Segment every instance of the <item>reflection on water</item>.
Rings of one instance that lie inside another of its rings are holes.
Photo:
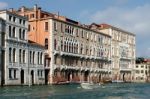
[[[0,99],[13,99],[11,98],[18,99],[31,99],[36,98],[48,99],[46,98],[53,99],[149,99],[150,97],[150,93],[149,95],[150,89],[150,84],[137,84],[129,83],[131,84],[124,83],[126,84],[109,84],[102,86],[98,89],[86,90],[81,88],[80,85],[71,84],[69,85],[53,85],[33,86],[30,87],[26,86],[14,86],[4,87],[0,87]]]

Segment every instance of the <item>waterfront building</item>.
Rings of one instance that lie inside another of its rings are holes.
[[[3,76],[2,72],[4,68],[3,69],[4,65],[4,59],[3,61],[4,57],[4,35],[5,37],[4,28],[5,30],[4,26],[5,28],[5,23],[3,19],[0,18],[0,85],[1,85],[3,81],[2,80]]]
[[[118,80],[129,81],[129,82],[134,80],[134,70],[133,70],[135,66],[135,49],[136,51],[135,42],[135,34],[129,32],[119,28],[106,24],[98,24],[94,23],[89,26],[93,29],[98,30],[100,30],[99,31],[111,36],[112,37],[111,48],[111,55],[112,63],[111,61],[112,73],[112,80]]]
[[[44,84],[45,81],[44,76],[44,47],[34,42],[32,42],[28,41],[27,32],[28,27],[28,23],[27,18],[24,17],[7,10],[1,10],[0,13],[0,17],[4,20],[5,24],[6,25],[1,24],[1,26],[0,31],[4,31],[0,33],[1,34],[3,33],[5,35],[1,35],[0,42],[1,41],[2,41],[3,49],[2,53],[4,53],[5,54],[0,56],[4,57],[2,59],[3,65],[1,66],[2,68],[2,77],[1,77],[3,86],[4,85],[19,85],[38,84]]]
[[[111,64],[111,36],[108,35],[91,29],[87,26],[66,17],[54,14],[44,11],[39,7],[36,5],[32,8],[21,7],[18,11],[13,11],[23,16],[27,16],[29,24],[28,27],[28,36],[29,40],[33,41],[44,46],[45,46],[46,50],[45,61],[45,78],[46,76],[45,82],[49,84],[65,82],[76,82],[89,81],[98,82],[110,78],[111,70],[110,68]]]
[[[135,79],[134,82],[146,82],[147,80],[147,78],[148,74],[147,76],[149,64],[145,63],[139,63],[141,64],[136,64],[135,71],[135,77],[134,75]]]
[[[134,75],[135,79],[134,82],[150,82],[150,59],[144,58],[137,58],[136,61],[136,67],[134,68],[135,74]]]

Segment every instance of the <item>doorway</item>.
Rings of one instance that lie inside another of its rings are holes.
[[[50,70],[45,70],[45,84],[47,85],[48,84],[48,80],[49,76],[48,77],[49,71]]]
[[[32,69],[31,74],[31,84],[34,85],[34,71]]]
[[[21,75],[20,73],[21,77],[21,84],[24,84],[24,70],[21,70]]]

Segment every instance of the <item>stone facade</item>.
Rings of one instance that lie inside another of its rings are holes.
[[[149,74],[148,72],[149,70],[150,65],[149,64],[145,62],[146,63],[142,63],[136,64],[135,68],[135,72],[134,76],[135,78],[134,82],[146,82],[148,80]]]
[[[4,39],[5,33],[4,34],[5,29],[4,26],[5,28],[5,23],[3,19],[0,18],[0,85],[4,82],[2,81],[3,77],[3,72],[2,74],[4,67],[4,61],[3,63],[4,55],[4,43],[5,37]]]
[[[3,84],[6,85],[22,85],[39,84],[43,84],[45,83],[44,68],[44,47],[33,42],[28,41],[27,32],[28,28],[28,23],[26,18],[6,10],[2,10],[4,11],[0,11],[0,16],[5,22],[5,39],[4,43],[5,53],[3,63],[4,61],[3,78]]]
[[[45,79],[45,83],[48,84],[58,83],[65,82],[77,82],[88,81],[99,82],[107,80],[121,80],[129,82],[133,80],[133,76],[134,72],[133,68],[135,67],[135,35],[131,33],[115,27],[105,24],[97,24],[85,25],[73,20],[66,17],[54,14],[44,11],[36,5],[32,8],[28,8],[24,7],[24,6],[17,10],[11,9],[11,12],[15,13],[24,17],[28,18],[28,29],[28,34],[27,36],[29,41],[35,42],[40,45],[45,46],[46,50],[45,51],[45,56],[43,56],[44,61],[44,65],[45,71],[44,70]],[[31,51],[32,56],[33,55],[34,51]],[[32,62],[34,60],[31,60],[31,64]],[[27,55],[31,52],[28,50],[29,53]]]
[[[111,65],[112,69],[112,79],[115,80],[121,80],[129,82],[134,80],[133,73],[134,75],[134,70],[133,70],[135,66],[135,36],[134,34],[121,29],[115,27],[107,24],[97,24],[93,23],[92,25],[91,23],[91,28],[96,29],[102,32],[111,36],[112,38],[111,48],[112,50],[111,55],[112,61]]]
[[[111,58],[111,37],[100,32],[95,31],[90,29],[87,27],[80,25],[76,22],[74,22],[71,20],[65,20],[53,19],[53,17],[50,21],[50,28],[52,29],[50,34],[52,34],[51,39],[52,46],[50,47],[51,53],[50,52],[51,58],[51,77],[53,77],[52,82],[56,83],[59,82],[64,81],[79,82],[86,81],[99,82],[103,80],[108,79],[110,78],[111,70],[111,66],[110,62]]]
[[[24,16],[28,17],[29,25],[29,29],[28,33],[29,40],[33,41],[39,44],[42,44],[47,50],[46,49],[45,61],[45,65],[46,71],[45,69],[46,81],[48,83],[53,83],[68,82],[66,81],[73,82],[77,82],[91,80],[98,82],[104,80],[104,78],[110,78],[111,66],[110,68],[111,52],[111,37],[108,35],[89,29],[89,27],[85,25],[80,24],[80,23],[62,16],[61,16],[44,11],[39,7],[35,5],[34,7],[30,9],[25,7],[20,8],[16,13],[21,15]]]

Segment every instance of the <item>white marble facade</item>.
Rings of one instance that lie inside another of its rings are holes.
[[[6,25],[5,28],[6,28],[5,35],[5,57],[4,64],[5,62],[4,69],[4,85],[24,85],[39,84],[43,84],[45,83],[44,70],[44,57],[43,59],[44,53],[44,47],[37,44],[33,42],[29,42],[27,36],[27,29],[28,23],[26,18],[10,12],[5,10],[0,12],[0,17],[4,20],[5,20]]]

